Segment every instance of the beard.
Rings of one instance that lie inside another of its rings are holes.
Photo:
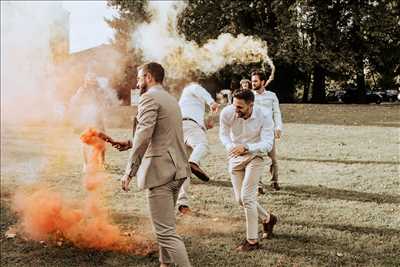
[[[143,83],[143,84],[139,86],[140,94],[141,95],[145,93],[147,91],[148,87],[146,83]]]
[[[238,111],[236,112],[239,118],[244,118],[246,114],[242,112]]]
[[[256,87],[253,87],[253,90],[257,91],[261,89],[263,87],[260,85]]]

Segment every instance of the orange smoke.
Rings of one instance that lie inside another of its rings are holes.
[[[99,133],[93,128],[88,128],[82,133],[80,137],[81,141],[89,145],[93,146],[96,150],[100,150],[104,149],[105,143],[99,136]]]
[[[81,134],[80,139],[82,142],[92,147],[92,151],[91,155],[88,160],[86,170],[87,173],[92,175],[97,172],[102,171],[104,167],[103,163],[104,164],[102,155],[105,151],[105,144],[104,140],[99,137],[99,133],[93,128],[88,128]],[[92,179],[97,181],[100,179],[93,177],[92,178]]]
[[[113,250],[130,252],[141,255],[146,255],[154,250],[154,245],[143,237],[137,235],[131,236],[124,235],[121,231],[118,226],[113,223],[103,202],[102,193],[102,189],[107,177],[106,173],[102,172],[98,167],[98,159],[104,146],[104,141],[98,138],[94,129],[88,129],[81,136],[81,140],[87,144],[91,145],[94,150],[93,157],[90,158],[91,167],[84,177],[84,183],[87,195],[83,203],[79,203],[63,198],[60,193],[51,190],[45,186],[43,186],[32,194],[20,192],[15,195],[14,202],[14,209],[20,217],[23,232],[30,238],[38,241],[43,240],[67,240],[79,247],[104,250]]]

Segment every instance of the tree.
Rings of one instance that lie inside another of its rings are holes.
[[[399,22],[399,4],[392,0],[335,0],[323,1],[313,0],[263,1],[257,0],[241,1],[219,0],[192,0],[187,2],[186,9],[179,15],[178,30],[185,35],[188,40],[193,40],[201,45],[223,33],[254,35],[268,42],[270,55],[276,66],[275,80],[270,84],[271,89],[276,91],[281,100],[288,102],[294,101],[294,94],[296,87],[303,86],[304,90],[303,101],[308,102],[308,93],[311,88],[311,103],[325,103],[326,80],[330,78],[346,81],[355,80],[361,101],[365,96],[366,88],[365,69],[378,74],[378,84],[385,88],[395,88],[395,77],[400,75]],[[115,44],[130,52],[130,33],[139,23],[150,20],[150,15],[146,13],[147,0],[130,1],[126,0],[108,0],[109,4],[119,9],[120,17],[108,22],[116,31]],[[228,66],[216,75],[221,78],[234,75],[247,76],[252,68],[261,66],[252,64],[247,66],[237,65]],[[138,55],[138,51],[133,51]]]
[[[200,44],[204,43],[209,39],[216,38],[219,34],[228,32],[234,35],[241,33],[248,35],[256,36],[266,41],[269,46],[269,53],[275,64],[276,68],[276,74],[275,79],[270,86],[284,102],[294,102],[295,80],[293,74],[297,74],[297,68],[294,64],[298,50],[293,49],[293,41],[297,39],[295,30],[290,23],[286,28],[287,16],[287,11],[293,1],[230,1],[226,0],[216,1],[195,0],[189,1],[186,8],[180,15],[178,22],[178,28],[189,40],[193,40]],[[228,73],[229,76],[236,75],[248,77],[251,69],[258,66],[253,64],[248,66],[234,66],[230,68],[234,73]],[[286,42],[282,42],[283,37]],[[225,69],[223,73],[227,74]]]
[[[335,1],[339,14],[337,22],[339,31],[337,41],[342,49],[337,55],[342,55],[341,60],[342,65],[351,76],[355,76],[355,81],[357,88],[359,99],[361,103],[365,102],[366,94],[366,90],[365,69],[381,73],[381,78],[380,83],[384,80],[389,81],[385,87],[390,88],[394,88],[394,80],[400,61],[399,46],[400,42],[399,17],[399,4],[395,1],[379,1],[357,0],[355,1]]]
[[[371,15],[367,16],[364,21],[364,38],[368,45],[368,52],[366,56],[366,66],[372,71],[380,74],[378,82],[378,86],[384,89],[396,89],[400,86],[396,82],[396,76],[400,76],[400,4],[396,1],[385,1],[381,2],[377,1],[371,8],[370,13]]]
[[[142,23],[150,20],[150,14],[145,10],[149,0],[132,1],[124,0],[108,0],[108,5],[118,10],[119,16],[111,19],[106,19],[106,23],[114,30],[114,37],[112,44],[125,58],[123,75],[118,76],[113,79],[111,83],[117,90],[119,97],[125,100],[125,104],[129,104],[130,92],[133,84],[136,84],[136,68],[142,61],[141,52],[132,48],[132,39],[131,35],[135,28]]]

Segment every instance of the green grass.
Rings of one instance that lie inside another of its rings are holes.
[[[211,152],[203,166],[213,178],[208,184],[193,178],[190,201],[194,216],[177,218],[178,231],[184,239],[193,266],[400,266],[400,226],[399,129],[392,127],[360,126],[344,126],[288,123],[286,127],[284,137],[278,144],[282,190],[278,192],[270,192],[258,198],[260,203],[280,218],[275,230],[276,236],[270,240],[262,240],[262,250],[249,253],[237,253],[233,249],[245,236],[244,215],[233,199],[232,190],[227,169],[227,162],[224,150],[218,140],[216,128],[209,132]],[[10,200],[16,188],[30,186],[38,181],[45,182],[52,188],[77,201],[85,196],[81,181],[81,164],[80,145],[77,136],[65,128],[49,127],[2,128],[1,169],[1,266],[158,266],[157,255],[142,257],[122,253],[88,250],[75,247],[68,243],[60,247],[26,240],[19,236],[13,239],[6,239],[4,234],[8,227],[16,223],[17,219],[10,209]],[[108,147],[107,156],[108,170],[110,175],[105,192],[106,204],[115,222],[122,228],[134,228],[150,233],[145,193],[137,191],[135,183],[130,193],[121,192],[118,178],[122,175],[128,153],[115,151]],[[113,137],[122,138],[129,136],[131,130],[114,128],[108,131]],[[266,184],[270,178],[265,176],[263,180]]]

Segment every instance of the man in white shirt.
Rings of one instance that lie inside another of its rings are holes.
[[[228,152],[229,162],[229,171],[234,192],[236,199],[245,210],[246,220],[247,236],[246,240],[237,247],[237,251],[248,251],[260,248],[258,241],[258,220],[262,221],[264,233],[262,237],[269,238],[272,236],[274,226],[277,222],[277,217],[272,214],[267,212],[257,201],[257,187],[263,168],[266,164],[263,159],[263,154],[272,150],[274,137],[272,119],[262,108],[254,105],[254,93],[250,90],[239,90],[234,93],[233,104],[226,107],[222,110],[220,117],[220,123],[219,136],[222,143]]]
[[[191,82],[183,90],[179,101],[179,105],[182,113],[184,139],[185,143],[192,151],[190,155],[189,162],[190,163],[192,172],[198,177],[204,181],[208,181],[209,179],[207,175],[200,169],[201,162],[208,153],[208,142],[206,133],[206,129],[212,127],[209,122],[205,126],[205,107],[207,104],[212,112],[217,112],[219,105],[212,97],[208,91],[197,82]],[[179,211],[183,214],[189,213],[190,211],[188,200],[188,194],[190,179],[187,179],[182,186],[177,201]]]
[[[272,161],[270,172],[272,176],[271,183],[272,188],[276,190],[281,190],[278,182],[278,167],[276,151],[275,139],[279,139],[281,137],[282,129],[282,119],[280,110],[279,105],[279,101],[275,93],[266,90],[265,87],[266,78],[264,73],[260,71],[254,71],[251,75],[252,86],[255,96],[255,105],[260,106],[266,109],[272,116],[274,124],[274,144],[272,150],[268,154]],[[259,186],[259,193],[263,194],[262,183]]]

